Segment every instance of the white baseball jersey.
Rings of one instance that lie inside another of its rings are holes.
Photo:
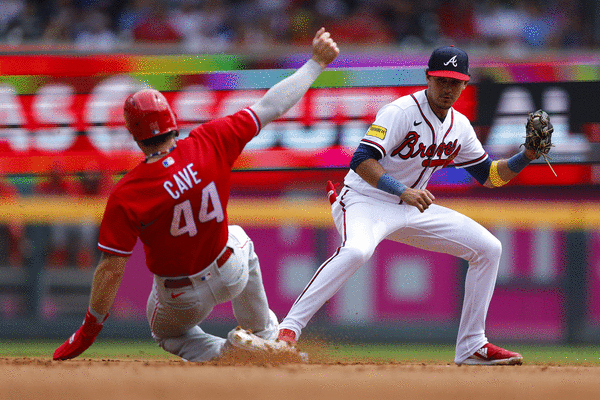
[[[291,329],[299,339],[302,330],[313,316],[372,255],[380,242],[386,239],[425,250],[453,255],[469,262],[464,288],[464,298],[457,338],[455,362],[461,364],[488,342],[485,333],[486,316],[494,289],[502,250],[501,242],[485,228],[472,219],[453,210],[436,204],[431,204],[424,213],[415,207],[401,203],[398,196],[389,194],[370,185],[351,169],[345,179],[345,186],[332,206],[332,216],[342,240],[339,248],[317,270],[280,325],[280,329]],[[361,142],[376,149],[383,157],[378,161],[390,175],[410,188],[424,189],[434,171],[453,162],[458,167],[477,165],[488,157],[467,118],[451,108],[443,122],[437,118],[430,107],[424,90],[400,98],[382,108]]]
[[[376,148],[382,157],[379,161],[383,168],[394,178],[408,187],[419,189],[424,189],[432,175],[437,169],[445,167],[452,162],[458,167],[472,166],[485,160],[488,156],[477,137],[468,119],[462,114],[451,107],[443,123],[432,111],[427,100],[425,90],[423,90],[400,98],[382,107],[378,113],[375,120],[360,143]],[[344,180],[345,185],[365,195],[382,200],[398,203],[400,200],[398,196],[387,193],[372,186],[362,179],[357,173],[350,169]]]

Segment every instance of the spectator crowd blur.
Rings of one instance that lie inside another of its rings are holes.
[[[130,48],[135,44],[177,44],[182,51],[197,52],[249,51],[267,49],[275,45],[305,44],[319,26],[326,26],[340,44],[427,47],[449,41],[465,46],[472,44],[494,46],[508,45],[547,49],[589,49],[598,45],[596,21],[600,6],[593,0],[424,0],[418,1],[398,0],[96,0],[1,0],[0,39],[4,45],[15,46],[27,44],[44,45],[68,45],[84,51],[112,51]]]
[[[0,267],[21,267],[27,264],[33,246],[41,246],[43,249],[45,266],[56,268],[75,266],[81,269],[92,268],[100,255],[96,247],[98,221],[91,215],[75,222],[58,222],[48,223],[40,221],[29,225],[41,227],[48,231],[38,237],[38,243],[32,243],[27,231],[28,223],[20,219],[18,214],[6,214],[0,220]],[[19,201],[31,195],[40,199],[44,198],[53,200],[78,199],[97,201],[105,201],[113,187],[116,177],[97,161],[92,159],[85,164],[81,171],[73,172],[67,171],[62,161],[58,160],[53,162],[48,173],[37,176],[32,179],[21,179],[22,184],[17,187],[8,176],[0,175],[0,199],[3,205],[18,205]],[[2,276],[0,272],[0,286],[2,286]]]
[[[71,264],[83,269],[92,267],[97,257],[96,243],[98,226],[94,220],[84,220],[77,223],[55,223],[49,226],[50,230],[50,235],[47,245],[47,266],[61,268]],[[71,177],[65,170],[63,163],[58,161],[54,162],[48,175],[41,178],[33,188],[34,195],[42,196],[79,198],[86,197],[108,197],[112,187],[112,176],[102,168],[98,162],[91,160],[77,176]]]

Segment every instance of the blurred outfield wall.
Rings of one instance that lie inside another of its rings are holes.
[[[71,180],[93,160],[117,178],[142,159],[124,128],[121,107],[126,95],[146,85],[165,91],[179,118],[183,136],[197,123],[233,112],[251,103],[292,70],[231,70],[240,67],[233,57],[115,56],[23,56],[0,58],[0,172],[18,187],[22,197],[0,203],[0,223],[23,222],[31,245],[23,267],[0,266],[0,336],[24,337],[67,336],[79,324],[87,303],[93,269],[50,269],[47,265],[49,226],[60,223],[97,225],[104,208],[105,198],[43,198],[32,194],[32,186],[46,175],[58,159]],[[536,161],[504,189],[483,190],[462,170],[449,168],[436,172],[429,186],[440,202],[481,222],[503,242],[504,250],[497,288],[490,308],[487,334],[495,340],[521,340],[547,342],[596,342],[600,336],[600,276],[598,234],[600,207],[598,200],[598,143],[600,139],[600,105],[596,105],[600,61],[588,58],[510,64],[501,60],[472,60],[473,81],[455,106],[470,118],[487,150],[494,158],[514,154],[522,140],[526,112],[546,108],[555,124],[554,177],[546,165]],[[340,245],[323,191],[326,179],[341,182],[353,150],[381,105],[424,86],[424,56],[407,57],[397,64],[382,56],[368,60],[348,57],[325,71],[305,98],[282,118],[264,129],[237,162],[229,211],[231,224],[241,224],[256,242],[271,306],[281,319],[316,269]],[[347,339],[453,341],[458,326],[465,266],[464,261],[384,241],[373,257],[317,315],[308,328],[326,334],[334,331]],[[152,278],[143,266],[143,254],[138,248],[132,257],[104,336],[149,337],[144,318],[144,307]],[[235,326],[229,306],[219,306],[206,324],[219,334]],[[307,57],[297,56],[279,63],[293,69]]]

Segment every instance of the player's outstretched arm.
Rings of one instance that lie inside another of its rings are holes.
[[[90,299],[90,307],[99,313],[104,314],[108,313],[113,303],[122,279],[129,256],[117,256],[103,252],[99,263],[94,275]]]
[[[279,82],[267,91],[261,99],[250,107],[256,114],[260,120],[262,126],[281,116],[300,100],[325,67],[335,59],[339,53],[339,48],[325,28],[321,28],[316,34],[312,43],[313,53],[311,58],[300,68],[290,76]]]
[[[499,187],[506,184],[520,173],[531,161],[543,156],[548,165],[556,177],[556,174],[549,161],[548,153],[553,146],[552,142],[553,126],[547,113],[541,109],[529,114],[525,126],[525,143],[521,144],[526,148],[521,152],[508,159],[504,159],[497,161],[489,161],[486,163],[482,163],[486,169],[482,171],[482,167],[475,166],[475,168],[467,171],[479,177],[478,181],[481,183],[484,179],[483,185],[490,188]],[[487,179],[483,178],[485,173],[489,174]]]
[[[58,348],[56,350],[53,355],[53,360],[67,360],[78,356],[91,346],[102,329],[104,321],[107,319],[109,310],[112,305],[121,282],[128,257],[110,255],[106,253],[102,253],[102,257],[95,271],[90,299],[90,305],[88,309],[83,323],[77,331]]]

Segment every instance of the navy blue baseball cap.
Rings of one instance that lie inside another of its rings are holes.
[[[468,70],[468,57],[466,52],[454,46],[439,47],[433,51],[428,62],[428,73],[432,76],[447,77],[469,82],[470,76]]]

